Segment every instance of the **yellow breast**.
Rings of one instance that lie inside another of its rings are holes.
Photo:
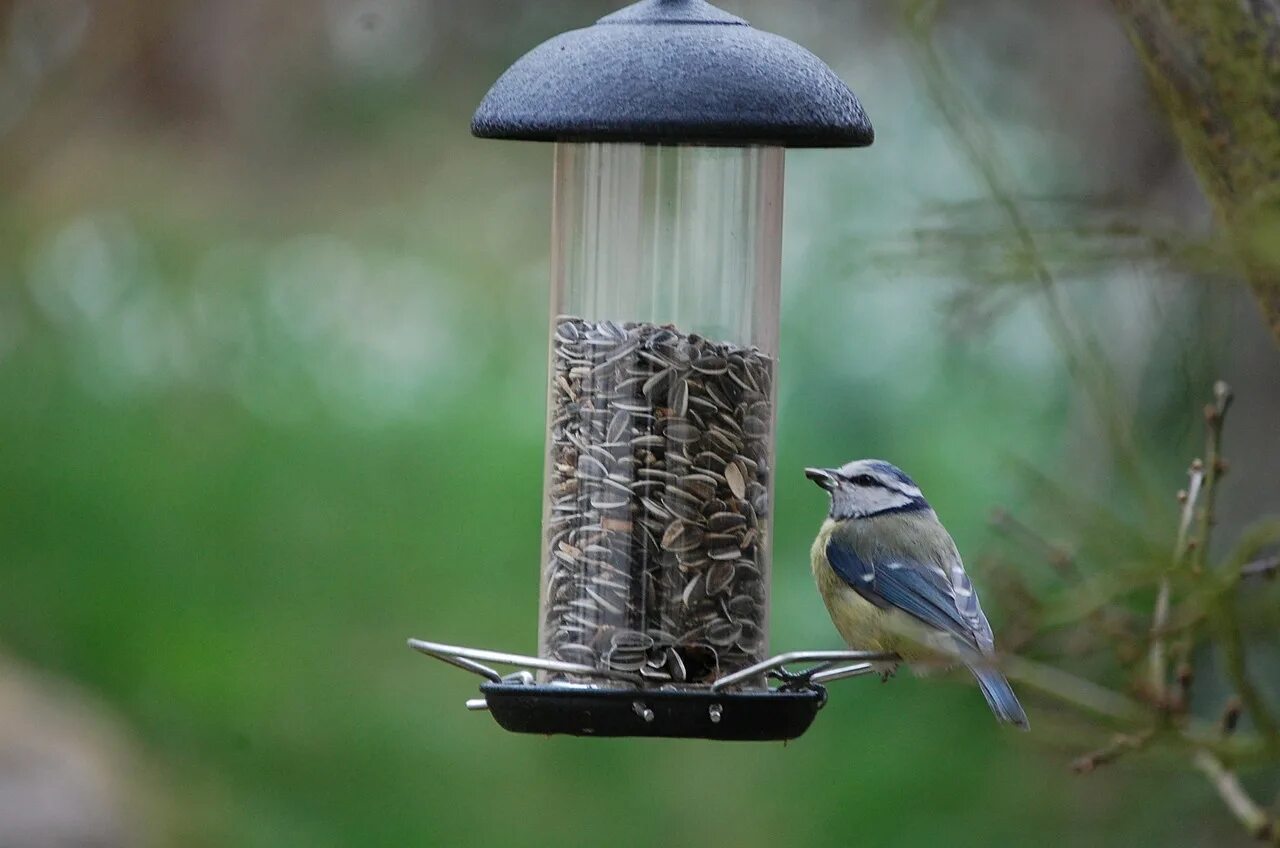
[[[937,655],[928,646],[939,635],[904,612],[876,607],[852,589],[832,568],[826,556],[826,549],[837,523],[829,519],[824,524],[811,549],[811,567],[819,590],[834,625],[848,646],[855,650],[895,652],[908,662],[927,659]]]

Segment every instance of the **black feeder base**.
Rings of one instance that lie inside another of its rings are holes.
[[[629,688],[647,682],[633,673],[552,659],[410,639],[410,648],[487,679],[480,688],[485,698],[466,701],[468,709],[490,711],[499,725],[509,732],[588,737],[645,737],[696,738],[727,741],[783,741],[797,738],[808,729],[827,698],[825,683],[875,673],[877,663],[898,661],[892,653],[856,651],[796,651],[779,654],[724,676],[705,690]],[[536,685],[532,669],[611,680],[624,686]],[[765,679],[779,679],[784,685],[774,689],[732,691],[734,687]],[[522,670],[503,676],[485,663],[521,666]],[[805,671],[787,671],[787,664],[809,664]]]
[[[727,741],[775,741],[796,739],[808,729],[825,700],[826,692],[818,688],[796,691],[720,692],[578,688],[518,683],[487,683],[480,686],[490,712],[501,727],[512,732],[549,735],[558,734],[588,737],[647,737],[692,738]]]

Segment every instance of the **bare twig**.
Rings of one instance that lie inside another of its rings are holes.
[[[1206,445],[1204,490],[1196,537],[1198,543],[1192,553],[1191,563],[1193,571],[1201,571],[1208,553],[1208,544],[1214,521],[1214,511],[1218,482],[1226,471],[1226,463],[1221,454],[1221,448],[1226,415],[1234,399],[1232,388],[1225,382],[1219,379],[1214,386],[1214,403],[1205,407]]]
[[[1112,690],[1054,667],[1016,656],[1005,658],[1003,669],[1010,678],[1053,698],[1059,702],[1083,712],[1127,723],[1137,723],[1149,714],[1140,704]]]
[[[1189,487],[1178,495],[1182,505],[1171,569],[1160,578],[1152,618],[1148,684],[1152,697],[1161,705],[1167,701],[1167,660],[1166,637],[1171,601],[1171,573],[1180,569],[1187,556],[1190,542],[1189,533],[1205,479],[1203,463],[1198,459],[1189,467]]]
[[[1212,568],[1197,576],[1195,589],[1172,612],[1167,632],[1182,631],[1188,635],[1193,635],[1195,626],[1214,615],[1223,596],[1238,592],[1242,581],[1252,577],[1274,578],[1280,570],[1280,554],[1262,555],[1262,551],[1280,543],[1280,516],[1257,522],[1243,533],[1234,552],[1224,559],[1221,567]]]
[[[1221,718],[1213,722],[1193,721],[1192,726],[1179,732],[1162,735],[1161,741],[1169,740],[1170,747],[1186,751],[1189,755],[1198,750],[1208,751],[1236,768],[1257,767],[1274,764],[1275,758],[1267,750],[1263,741],[1255,735],[1237,732],[1224,737],[1222,731]]]
[[[1218,792],[1225,805],[1254,838],[1274,844],[1280,844],[1280,833],[1275,822],[1261,806],[1256,803],[1240,783],[1237,775],[1224,764],[1215,754],[1200,749],[1193,757],[1193,762],[1199,770],[1203,772]]]
[[[1205,461],[1194,460],[1189,471],[1189,485],[1185,493],[1179,493],[1182,503],[1172,567],[1160,580],[1152,619],[1150,652],[1149,685],[1157,704],[1166,709],[1173,706],[1167,679],[1167,632],[1170,608],[1172,575],[1188,570],[1192,576],[1202,574],[1213,527],[1217,485],[1227,467],[1220,453],[1226,415],[1233,400],[1233,392],[1228,384],[1220,380],[1214,384],[1214,402],[1205,408],[1206,440]],[[1190,694],[1184,686],[1181,702],[1185,704]],[[1195,641],[1191,632],[1185,635],[1188,646]],[[1187,662],[1192,658],[1188,649]],[[1195,533],[1190,532],[1194,521]],[[1194,630],[1194,623],[1187,627]]]
[[[1221,446],[1225,417],[1234,397],[1230,385],[1220,380],[1214,385],[1214,403],[1205,407],[1206,439],[1205,461],[1195,460],[1190,467],[1188,490],[1179,493],[1182,505],[1171,570],[1160,579],[1152,620],[1148,685],[1157,704],[1167,709],[1171,704],[1167,675],[1167,631],[1170,609],[1172,576],[1188,569],[1193,576],[1202,573],[1214,521],[1213,516],[1217,485],[1226,467],[1221,455]],[[1195,533],[1190,532],[1194,521]]]
[[[1227,672],[1245,708],[1270,748],[1280,752],[1280,725],[1248,673],[1243,641],[1236,615],[1236,596],[1233,591],[1219,594],[1215,617]],[[1233,401],[1233,394],[1229,385],[1219,380],[1214,387],[1214,403],[1205,408],[1207,444],[1202,504],[1198,517],[1197,546],[1192,555],[1193,574],[1205,559],[1214,521],[1214,507],[1217,484],[1227,468],[1221,452],[1225,416]]]
[[[1255,577],[1259,576],[1269,579],[1275,578],[1280,568],[1280,555],[1273,555],[1244,564],[1240,569],[1240,577]]]
[[[1269,748],[1280,753],[1280,727],[1261,693],[1248,673],[1243,640],[1236,617],[1235,597],[1233,593],[1226,593],[1220,597],[1219,609],[1217,614],[1220,646],[1223,656],[1225,669],[1246,711],[1253,721]]]
[[[1072,770],[1080,774],[1090,773],[1100,767],[1114,762],[1126,753],[1143,749],[1154,735],[1154,730],[1149,729],[1137,734],[1116,734],[1108,745],[1075,759],[1071,766]]]
[[[1231,698],[1225,706],[1220,720],[1222,735],[1227,738],[1236,732],[1242,711],[1242,704],[1238,698]]]
[[[1177,652],[1182,659],[1178,664],[1175,676],[1178,683],[1177,689],[1170,705],[1175,712],[1184,713],[1189,709],[1192,685],[1195,678],[1194,669],[1190,661],[1191,651],[1191,643],[1189,639],[1183,638],[1178,642]]]

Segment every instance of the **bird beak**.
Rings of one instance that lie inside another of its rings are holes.
[[[814,468],[805,468],[805,475],[823,489],[830,491],[836,486],[836,478],[834,472],[828,469]]]

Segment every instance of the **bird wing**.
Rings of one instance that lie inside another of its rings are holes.
[[[951,592],[956,604],[956,608],[968,623],[981,652],[986,654],[994,652],[994,639],[991,627],[981,608],[977,593],[965,571],[958,552],[954,552],[947,573],[951,586]]]
[[[990,627],[981,609],[976,594],[958,561],[948,570],[931,563],[923,563],[905,556],[865,558],[847,543],[833,537],[826,549],[827,558],[835,572],[856,592],[867,601],[882,609],[895,608],[907,613],[928,625],[958,638],[963,645],[983,653],[990,653],[993,640]]]

